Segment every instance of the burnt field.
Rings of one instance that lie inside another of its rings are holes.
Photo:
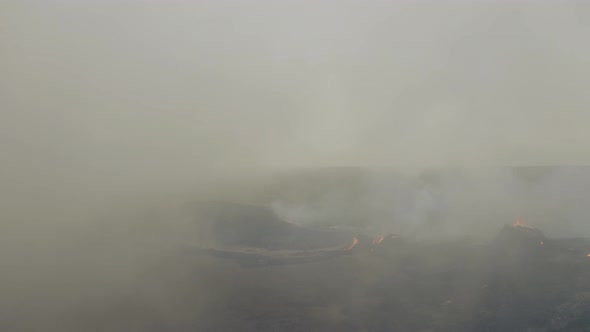
[[[196,290],[193,298],[185,293],[188,306],[199,302],[203,318],[187,324],[198,330],[241,331],[321,330],[336,331],[588,331],[590,324],[590,256],[590,241],[582,239],[548,239],[539,230],[522,226],[506,225],[491,243],[477,244],[461,241],[438,243],[418,243],[396,238],[363,246],[360,240],[355,248],[335,250],[320,259],[311,254],[304,258],[254,253],[222,251],[197,252],[194,256],[183,255],[181,265],[208,264],[207,273],[186,271],[185,278],[195,278],[214,302],[198,296]],[[174,270],[174,264],[168,263],[165,269]]]
[[[12,302],[6,308],[2,328],[7,331],[61,330],[66,331],[589,331],[590,324],[590,240],[582,238],[550,238],[538,229],[519,222],[499,228],[491,240],[476,242],[463,239],[414,239],[393,234],[373,235],[348,229],[330,229],[295,225],[273,218],[263,209],[252,209],[253,213],[269,216],[261,225],[255,217],[242,230],[264,226],[265,232],[242,243],[224,232],[234,222],[243,222],[249,214],[239,205],[241,219],[233,219],[224,213],[214,217],[209,242],[161,246],[161,242],[130,253],[115,245],[103,242],[97,244],[107,253],[96,256],[83,255],[67,273],[77,277],[54,281],[51,289],[32,288],[33,302]],[[55,278],[48,269],[42,280]],[[215,224],[221,220],[225,227],[215,231]]]
[[[117,217],[108,214],[92,227],[66,239],[59,228],[42,235],[56,241],[43,243],[29,242],[18,254],[25,258],[4,271],[5,284],[25,286],[6,288],[1,302],[0,331],[305,331],[478,331],[590,331],[590,239],[584,236],[582,223],[560,223],[584,214],[583,205],[572,199],[584,196],[562,190],[559,197],[546,190],[551,186],[534,186],[524,182],[511,190],[498,189],[500,200],[471,184],[457,190],[454,182],[429,175],[418,181],[396,181],[400,192],[371,187],[347,171],[343,176],[304,176],[285,183],[277,180],[257,190],[246,184],[246,200],[237,189],[214,197],[210,192],[196,198],[161,200]],[[498,209],[521,195],[531,200],[519,199],[518,210],[524,210],[525,219],[512,222],[514,211]],[[581,237],[559,236],[556,229],[566,230]],[[555,208],[569,205],[578,209]],[[534,184],[537,178],[526,178]]]
[[[213,215],[209,242],[179,246],[155,260],[134,279],[132,284],[117,293],[95,297],[73,309],[67,327],[84,330],[90,326],[99,326],[100,331],[352,331],[589,331],[590,324],[590,239],[554,239],[520,221],[500,227],[490,241],[476,242],[463,239],[413,239],[393,234],[373,235],[346,230],[296,226],[278,219],[264,209],[231,204],[224,207],[223,213]],[[234,222],[243,223],[240,234],[260,234],[241,242],[226,232]],[[241,211],[237,219],[227,210]],[[263,233],[246,229],[264,227]],[[225,226],[215,231],[218,221]]]

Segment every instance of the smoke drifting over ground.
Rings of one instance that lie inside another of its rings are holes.
[[[381,233],[391,232],[417,236],[456,236],[493,234],[495,229],[510,220],[523,218],[548,231],[555,236],[587,235],[590,231],[587,225],[588,207],[584,203],[587,199],[587,186],[590,179],[590,169],[586,167],[521,167],[513,168],[443,170],[426,172],[417,177],[391,172],[354,171],[341,173],[340,178],[331,185],[327,184],[320,190],[314,191],[312,181],[284,186],[297,193],[278,193],[271,205],[277,214],[290,221],[302,224],[352,225],[366,227]],[[305,194],[296,192],[302,188],[308,188]],[[309,201],[311,191],[316,198],[313,202]]]
[[[285,242],[337,232],[332,239],[359,233],[365,236],[395,232],[412,239],[472,237],[481,241],[491,239],[499,227],[519,216],[553,237],[588,236],[590,169],[582,167],[512,167],[590,164],[588,107],[590,7],[586,1],[523,1],[516,3],[493,1],[198,1],[30,1],[0,0],[0,183],[0,257],[4,275],[0,284],[0,330],[125,330],[211,328],[224,320],[212,315],[230,299],[249,295],[249,289],[227,291],[209,286],[217,277],[232,285],[231,273],[246,273],[256,290],[268,276],[202,257],[193,261],[179,254],[185,246],[214,246],[227,240],[216,231],[219,220],[205,220],[194,202],[221,202],[257,221],[262,216],[288,234]],[[341,322],[353,317],[330,305],[309,310],[315,315]],[[287,267],[281,275],[312,275]],[[222,223],[243,222],[230,213]],[[373,286],[371,277],[358,277]]]

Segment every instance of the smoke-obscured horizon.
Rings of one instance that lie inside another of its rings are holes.
[[[511,166],[590,165],[588,150],[590,64],[590,7],[586,1],[273,1],[196,1],[0,0],[0,218],[0,259],[4,265],[0,327],[31,318],[28,326],[34,331],[77,309],[90,311],[80,314],[100,322],[99,307],[132,299],[167,320],[177,319],[167,295],[138,281],[149,267],[169,258],[176,245],[190,243],[199,230],[183,203],[214,198],[259,204],[289,221],[306,225],[353,225],[374,233],[398,232],[408,236],[490,236],[497,228],[519,216],[554,236],[587,236],[590,230],[586,224],[589,176],[587,168],[556,168],[550,175],[531,182],[516,174]],[[368,173],[332,177],[339,167],[359,167]],[[305,172],[318,169],[323,176],[309,178]],[[279,179],[286,174],[296,174],[288,182]],[[193,286],[179,282],[178,289]]]

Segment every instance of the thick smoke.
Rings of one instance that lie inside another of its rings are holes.
[[[587,236],[590,232],[586,222],[590,210],[584,202],[588,201],[587,185],[590,178],[590,167],[527,167],[521,168],[489,168],[442,170],[434,172],[426,172],[419,176],[396,173],[368,172],[344,189],[340,187],[326,187],[314,201],[277,199],[270,204],[276,213],[286,220],[302,224],[347,225],[369,230],[374,233],[387,233],[391,232],[414,237],[451,237],[471,235],[481,238],[493,236],[498,228],[519,218],[536,227],[544,229],[552,236]]]
[[[588,169],[564,168],[531,182],[500,166],[531,165],[574,165],[590,163],[586,145],[590,141],[588,104],[590,8],[585,1],[521,1],[517,3],[482,1],[262,1],[28,1],[4,0],[0,2],[0,183],[0,258],[3,268],[0,326],[14,327],[28,317],[27,330],[56,329],[54,317],[65,317],[78,307],[81,319],[100,321],[100,310],[125,298],[147,307],[136,315],[189,320],[192,313],[173,311],[182,306],[156,290],[163,285],[138,282],[145,271],[171,256],[175,247],[191,241],[198,231],[184,203],[211,197],[251,202],[271,207],[281,216],[296,223],[362,227],[369,232],[397,232],[412,236],[486,234],[519,216],[555,235],[586,234]],[[377,170],[354,183],[325,190],[307,200],[298,196],[270,197],[265,188],[273,176],[300,169],[339,167],[354,166]],[[429,169],[493,169],[493,171],[451,171],[424,178],[419,175]]]

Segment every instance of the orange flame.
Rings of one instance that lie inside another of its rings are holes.
[[[358,243],[358,239],[355,237],[353,237],[352,244],[345,248],[345,250],[350,250],[355,247]]]
[[[378,245],[379,244],[384,240],[384,236],[383,235],[379,235],[381,236],[378,236],[372,240],[372,244],[374,245]]]
[[[512,225],[512,227],[516,227],[529,229],[533,228],[531,227],[525,223],[519,218],[518,217]]]

